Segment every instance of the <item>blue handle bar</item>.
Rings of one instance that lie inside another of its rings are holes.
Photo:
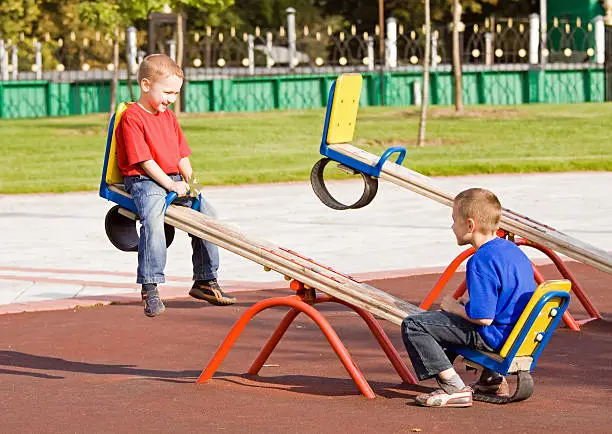
[[[400,153],[396,161],[396,164],[401,165],[405,157],[406,153],[406,148],[397,146],[399,147],[392,147],[387,149],[382,155],[377,163],[375,167],[375,172],[379,175],[383,165],[390,156],[395,153]]]
[[[166,198],[166,204],[165,209],[166,211],[170,205],[178,196],[176,192],[169,192]],[[201,202],[201,193],[197,198],[193,198],[191,208],[195,210],[199,211]],[[164,212],[165,215],[165,210]]]

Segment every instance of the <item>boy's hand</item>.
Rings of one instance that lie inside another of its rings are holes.
[[[451,296],[445,296],[442,301],[441,305],[441,309],[446,312],[454,314],[459,314],[460,311],[464,311],[465,308],[463,306],[459,301],[455,299]]]
[[[189,189],[189,185],[184,181],[173,181],[173,183],[170,189],[168,189],[172,192],[176,192],[179,197],[183,196],[187,196],[186,195]]]

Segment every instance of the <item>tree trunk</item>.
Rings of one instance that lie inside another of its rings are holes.
[[[116,26],[115,31],[113,47],[113,75],[111,83],[110,110],[111,115],[115,111],[117,104],[117,99],[119,75],[119,28]]]
[[[184,42],[183,23],[183,9],[182,5],[178,7],[177,16],[177,45],[176,62],[178,66],[182,67],[183,65]],[[180,92],[177,96],[177,99],[174,105],[174,110],[177,115],[181,113],[182,106],[181,108],[183,93],[184,85]]]
[[[454,0],[453,9],[453,25],[452,34],[453,56],[453,66],[455,90],[455,106],[456,112],[461,113],[463,112],[462,90],[462,63],[461,58],[460,33],[462,24],[461,21],[462,8],[460,0]]]
[[[425,140],[427,111],[429,95],[429,69],[431,53],[431,19],[430,0],[425,0],[425,50],[423,62],[423,76],[422,99],[422,104],[421,108],[417,146],[422,147],[425,145]]]

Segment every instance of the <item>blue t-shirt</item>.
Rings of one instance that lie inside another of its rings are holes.
[[[474,319],[493,319],[493,323],[488,326],[478,326],[477,331],[489,346],[498,351],[516,323],[536,288],[532,264],[525,254],[513,242],[500,238],[495,238],[482,245],[470,259],[467,264],[466,281],[470,301],[465,306],[467,315]]]

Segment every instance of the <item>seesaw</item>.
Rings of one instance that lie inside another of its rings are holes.
[[[167,245],[171,244],[176,228],[206,240],[263,266],[266,271],[274,270],[290,281],[290,288],[296,291],[296,295],[270,298],[259,302],[247,310],[234,326],[198,379],[198,384],[210,380],[238,337],[252,318],[265,309],[277,306],[286,306],[292,308],[278,326],[249,369],[249,374],[257,374],[292,322],[301,313],[305,313],[318,325],[348,372],[364,395],[373,399],[374,393],[352,359],[346,348],[329,323],[313,306],[320,303],[333,302],[346,306],[359,314],[375,337],[402,381],[409,383],[416,382],[380,325],[374,315],[399,325],[406,316],[422,311],[422,309],[355,279],[296,252],[247,235],[230,226],[187,207],[171,204],[177,195],[171,192],[166,199],[167,206],[165,216]],[[114,246],[124,251],[138,251],[137,211],[131,196],[124,190],[123,179],[116,162],[115,128],[128,104],[121,104],[110,121],[105,158],[100,189],[100,196],[117,204],[108,211],[105,222],[107,236]],[[317,290],[325,294],[316,294]]]
[[[311,172],[311,184],[316,195],[326,205],[336,210],[356,209],[368,205],[377,194],[379,178],[393,183],[447,206],[452,207],[454,195],[439,188],[432,179],[401,165],[406,155],[406,149],[402,147],[393,147],[388,149],[379,157],[349,144],[353,141],[363,77],[359,74],[343,74],[331,85],[320,149],[320,153],[325,157],[316,163]],[[551,259],[564,278],[572,281],[572,289],[592,319],[600,319],[601,315],[590,301],[570,271],[555,252],[561,253],[580,262],[593,266],[605,272],[612,273],[612,255],[591,245],[563,233],[551,227],[508,209],[504,208],[502,212],[500,236],[507,237],[519,244],[540,250]],[[352,204],[344,204],[334,198],[325,185],[324,174],[325,167],[332,162],[338,163],[338,168],[346,172],[361,176],[364,183],[364,191],[360,198]],[[461,263],[474,253],[468,250],[457,257],[449,266],[439,281],[420,307],[428,309]],[[564,320],[568,326],[575,330],[579,329],[578,323],[567,313]],[[534,271],[538,284],[545,280],[538,268],[534,266]],[[454,295],[458,298],[465,290],[465,283],[457,289]],[[393,154],[398,154],[395,162],[388,160]]]
[[[169,193],[165,217],[167,244],[172,242],[175,228],[204,239],[262,265],[266,271],[275,270],[291,280],[290,288],[296,291],[296,295],[265,299],[250,307],[235,324],[198,379],[198,384],[210,380],[250,320],[260,312],[270,307],[285,306],[292,308],[281,321],[248,370],[248,374],[257,374],[299,313],[305,313],[317,324],[362,394],[368,398],[374,398],[375,394],[329,323],[313,306],[327,302],[339,303],[355,311],[365,322],[403,382],[412,384],[416,382],[380,325],[374,315],[399,325],[406,316],[422,311],[422,309],[366,284],[291,250],[249,236],[219,221],[188,208],[171,204],[176,196]],[[523,315],[523,323],[517,324],[515,336],[505,344],[505,354],[480,354],[482,360],[473,362],[485,364],[487,360],[505,374],[518,374],[519,381],[515,393],[501,403],[525,399],[531,394],[533,383],[529,374],[569,302],[569,282],[545,282]],[[101,196],[117,204],[107,214],[105,224],[108,238],[119,250],[136,251],[138,247],[138,234],[136,230],[137,213],[132,198],[124,189],[122,176],[117,168],[114,131],[126,106],[122,103],[111,120],[100,189]],[[541,315],[544,309],[549,309],[549,315]],[[316,294],[317,290],[325,294]]]

